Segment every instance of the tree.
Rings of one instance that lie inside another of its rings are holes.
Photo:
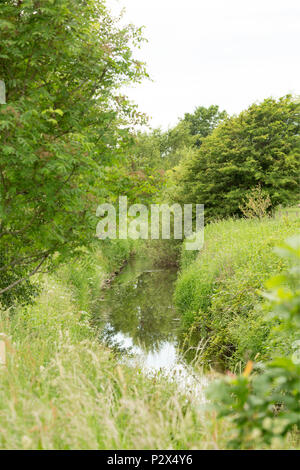
[[[228,116],[226,111],[220,111],[218,105],[211,105],[210,107],[206,108],[202,106],[197,107],[193,113],[185,113],[183,121],[189,125],[190,133],[193,136],[195,136],[195,145],[200,147],[202,142],[204,138],[211,134],[215,127],[221,122]]]
[[[134,144],[131,150],[129,158],[130,166],[132,170],[161,169],[167,170],[173,167],[180,160],[182,149],[193,144],[193,138],[190,133],[189,127],[185,122],[181,121],[174,127],[166,131],[162,131],[160,128],[151,130],[150,132],[138,132],[134,137]]]
[[[174,185],[172,191],[174,200],[187,203],[201,203],[205,205],[205,215],[207,220],[217,217],[224,217],[236,214],[241,215],[240,209],[246,192],[259,185],[270,196],[273,207],[279,204],[289,205],[298,201],[299,193],[299,130],[300,126],[299,115],[299,105],[290,95],[277,100],[272,98],[267,99],[259,104],[254,104],[237,116],[226,119],[211,134],[203,140],[200,148],[187,155],[176,170],[172,179]]]
[[[130,81],[139,82],[146,74],[144,65],[133,58],[132,48],[142,41],[141,30],[131,26],[120,26],[107,9],[104,0],[5,0],[0,6],[0,77],[6,84],[6,104],[0,105],[0,258],[1,302],[5,304],[24,295],[24,281],[50,263],[61,261],[70,255],[77,256],[82,246],[88,245],[94,237],[96,224],[95,215],[101,184],[101,168],[119,159],[124,153],[129,140],[128,131],[132,122],[140,121],[141,117],[134,106],[124,97],[120,95],[119,88]]]
[[[211,133],[213,129],[226,115],[226,111],[218,112],[218,106],[212,106],[208,108],[201,107],[197,108],[194,114],[186,114],[184,119],[179,120],[177,125],[165,131],[159,129],[153,129],[149,132],[138,132],[133,135],[132,145],[128,150],[128,155],[122,166],[106,168],[105,177],[106,198],[114,199],[113,188],[118,188],[117,193],[126,194],[131,203],[139,202],[150,204],[164,197],[162,192],[165,188],[167,171],[171,169],[180,162],[190,149],[197,148],[200,144],[200,139]]]

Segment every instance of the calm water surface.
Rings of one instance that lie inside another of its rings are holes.
[[[148,374],[157,373],[158,371],[175,380],[186,388],[202,388],[207,379],[196,376],[191,366],[186,363],[179,350],[179,317],[173,303],[174,284],[177,276],[176,269],[157,269],[151,265],[149,260],[141,258],[131,259],[121,273],[115,278],[110,287],[104,290],[102,298],[98,305],[95,320],[102,330],[102,341],[120,353],[123,360],[129,363],[137,364]]]

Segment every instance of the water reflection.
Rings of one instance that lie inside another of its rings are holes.
[[[102,322],[103,333],[102,337],[108,345],[117,347],[121,350],[127,349],[131,350],[136,347],[149,354],[157,353],[166,348],[165,344],[169,342],[173,344],[176,343],[178,319],[176,315],[176,311],[172,303],[172,296],[177,272],[173,269],[168,270],[142,269],[141,263],[136,263],[133,259],[123,273],[115,280],[110,288],[104,292],[102,301],[99,307],[100,313],[97,323]]]
[[[179,318],[172,301],[176,276],[176,269],[157,270],[150,266],[147,259],[132,259],[122,273],[115,279],[110,288],[104,290],[102,300],[98,305],[94,320],[100,327],[101,339],[110,347],[121,354],[121,360],[132,365],[142,366],[145,373],[152,374],[160,371],[183,387],[185,391],[190,390],[204,400],[203,395],[203,387],[206,383],[206,378],[195,375],[192,367],[186,364],[179,351]]]

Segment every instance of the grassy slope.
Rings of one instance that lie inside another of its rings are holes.
[[[195,253],[183,251],[182,264],[182,271],[178,280],[175,295],[177,305],[182,314],[184,332],[195,342],[199,342],[203,338],[207,341],[203,351],[203,358],[210,363],[220,362],[232,368],[250,359],[265,358],[271,355],[274,347],[269,337],[270,323],[265,322],[260,308],[261,298],[258,291],[272,274],[280,271],[285,267],[272,249],[286,238],[299,230],[299,218],[285,216],[280,218],[259,220],[233,219],[210,224],[205,231],[205,247],[194,260]]]
[[[55,277],[46,277],[43,291],[34,306],[19,308],[14,313],[0,312],[0,330],[6,343],[7,355],[7,364],[0,367],[0,448],[5,449],[103,449],[216,448],[225,446],[224,428],[213,419],[209,419],[198,406],[179,394],[175,386],[158,377],[154,379],[146,378],[139,370],[120,365],[109,351],[99,344],[96,332],[91,329],[89,322],[89,314],[81,309],[91,304],[89,296],[107,275],[106,271],[99,268],[99,259],[82,262],[77,261],[61,270]]]

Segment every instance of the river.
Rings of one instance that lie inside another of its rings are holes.
[[[178,385],[186,391],[196,393],[203,398],[203,388],[207,383],[207,379],[203,374],[199,375],[191,365],[187,363],[180,349],[180,319],[173,302],[174,285],[177,277],[177,270],[173,268],[156,269],[147,258],[138,257],[130,259],[128,263],[118,276],[114,279],[109,288],[103,290],[101,300],[98,305],[94,320],[100,328],[102,341],[111,348],[117,351],[121,360],[129,364],[141,367],[145,374],[152,375],[158,373],[165,375],[168,380],[176,380]]]

